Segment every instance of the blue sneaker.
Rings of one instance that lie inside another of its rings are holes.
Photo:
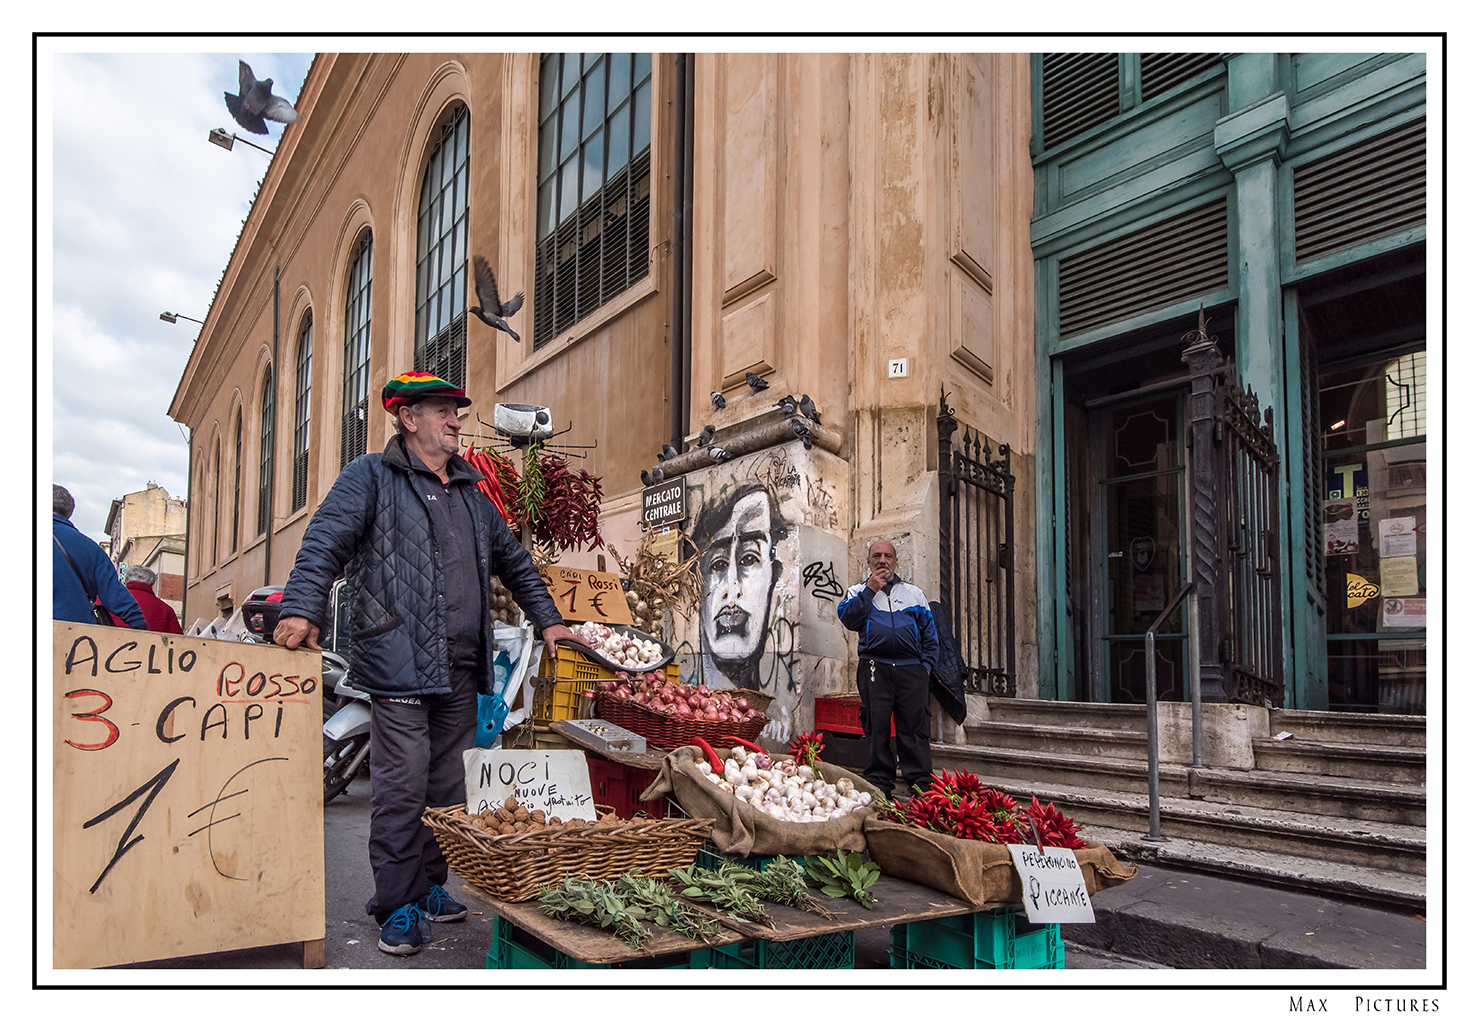
[[[421,950],[423,939],[421,928],[421,914],[416,905],[406,905],[392,913],[382,927],[378,945],[381,951],[397,955],[409,955],[417,953]]]
[[[447,922],[464,920],[467,915],[467,906],[452,899],[448,893],[441,885],[432,884],[429,894],[416,903],[416,907],[425,918],[432,922]]]

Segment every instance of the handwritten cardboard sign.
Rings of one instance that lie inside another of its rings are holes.
[[[1040,852],[1036,845],[1015,845],[1007,845],[1022,883],[1024,908],[1030,923],[1093,923],[1095,918],[1080,866],[1071,850],[1045,846]]]
[[[503,805],[510,794],[525,808],[544,810],[547,817],[594,821],[596,817],[588,767],[584,753],[578,750],[513,750],[476,748],[464,751],[465,787],[468,813],[477,813]]]
[[[634,623],[619,576],[611,573],[552,565],[544,569],[541,576],[558,608],[567,621],[592,621],[630,625]]]
[[[321,940],[325,937],[320,657],[275,647],[70,623],[55,622],[51,705],[53,776],[53,967],[88,968],[299,941]]]

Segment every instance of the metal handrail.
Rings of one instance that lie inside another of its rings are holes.
[[[1191,667],[1191,694],[1193,726],[1193,767],[1201,768],[1202,732],[1200,686],[1200,654],[1198,605],[1194,582],[1188,581],[1180,589],[1147,630],[1145,640],[1146,664],[1147,738],[1149,829],[1143,839],[1160,844],[1165,840],[1160,833],[1159,804],[1159,761],[1155,674],[1155,643],[1157,633],[1184,599],[1188,605],[1188,657]]]

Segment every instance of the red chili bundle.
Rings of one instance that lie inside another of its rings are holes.
[[[495,455],[491,455],[487,452],[474,450],[470,445],[464,459],[484,477],[477,482],[477,487],[494,505],[511,528],[517,529],[519,524],[518,519],[509,512],[504,489],[500,479],[502,472]]]
[[[960,838],[1003,844],[1037,843],[1039,836],[1043,845],[1073,849],[1083,847],[1085,843],[1077,836],[1078,826],[1050,803],[1044,807],[1034,795],[1029,806],[1023,807],[1012,797],[983,785],[975,775],[966,771],[952,772],[947,770],[935,776],[930,788],[911,799],[905,812],[905,823]]]
[[[563,458],[545,453],[539,460],[544,490],[539,519],[532,524],[536,540],[561,549],[576,550],[584,546],[586,550],[597,550],[604,544],[597,525],[602,495],[599,478],[584,470],[572,472]]]
[[[815,768],[825,745],[820,731],[812,731],[800,734],[789,743],[789,749],[796,762]]]

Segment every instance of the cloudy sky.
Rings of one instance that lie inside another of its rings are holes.
[[[101,539],[111,500],[155,482],[177,497],[185,497],[189,456],[183,428],[168,417],[168,408],[200,326],[183,318],[172,326],[158,318],[164,310],[203,320],[270,157],[239,142],[231,152],[207,142],[209,129],[223,126],[270,150],[276,147],[284,126],[269,122],[269,136],[254,136],[233,123],[222,94],[237,91],[237,60],[242,58],[284,98],[296,99],[313,54],[234,52],[211,53],[63,53],[38,59],[38,76],[52,74],[52,260],[52,480],[69,488],[78,503],[72,520],[85,533]],[[38,229],[45,234],[45,203],[38,210]]]

